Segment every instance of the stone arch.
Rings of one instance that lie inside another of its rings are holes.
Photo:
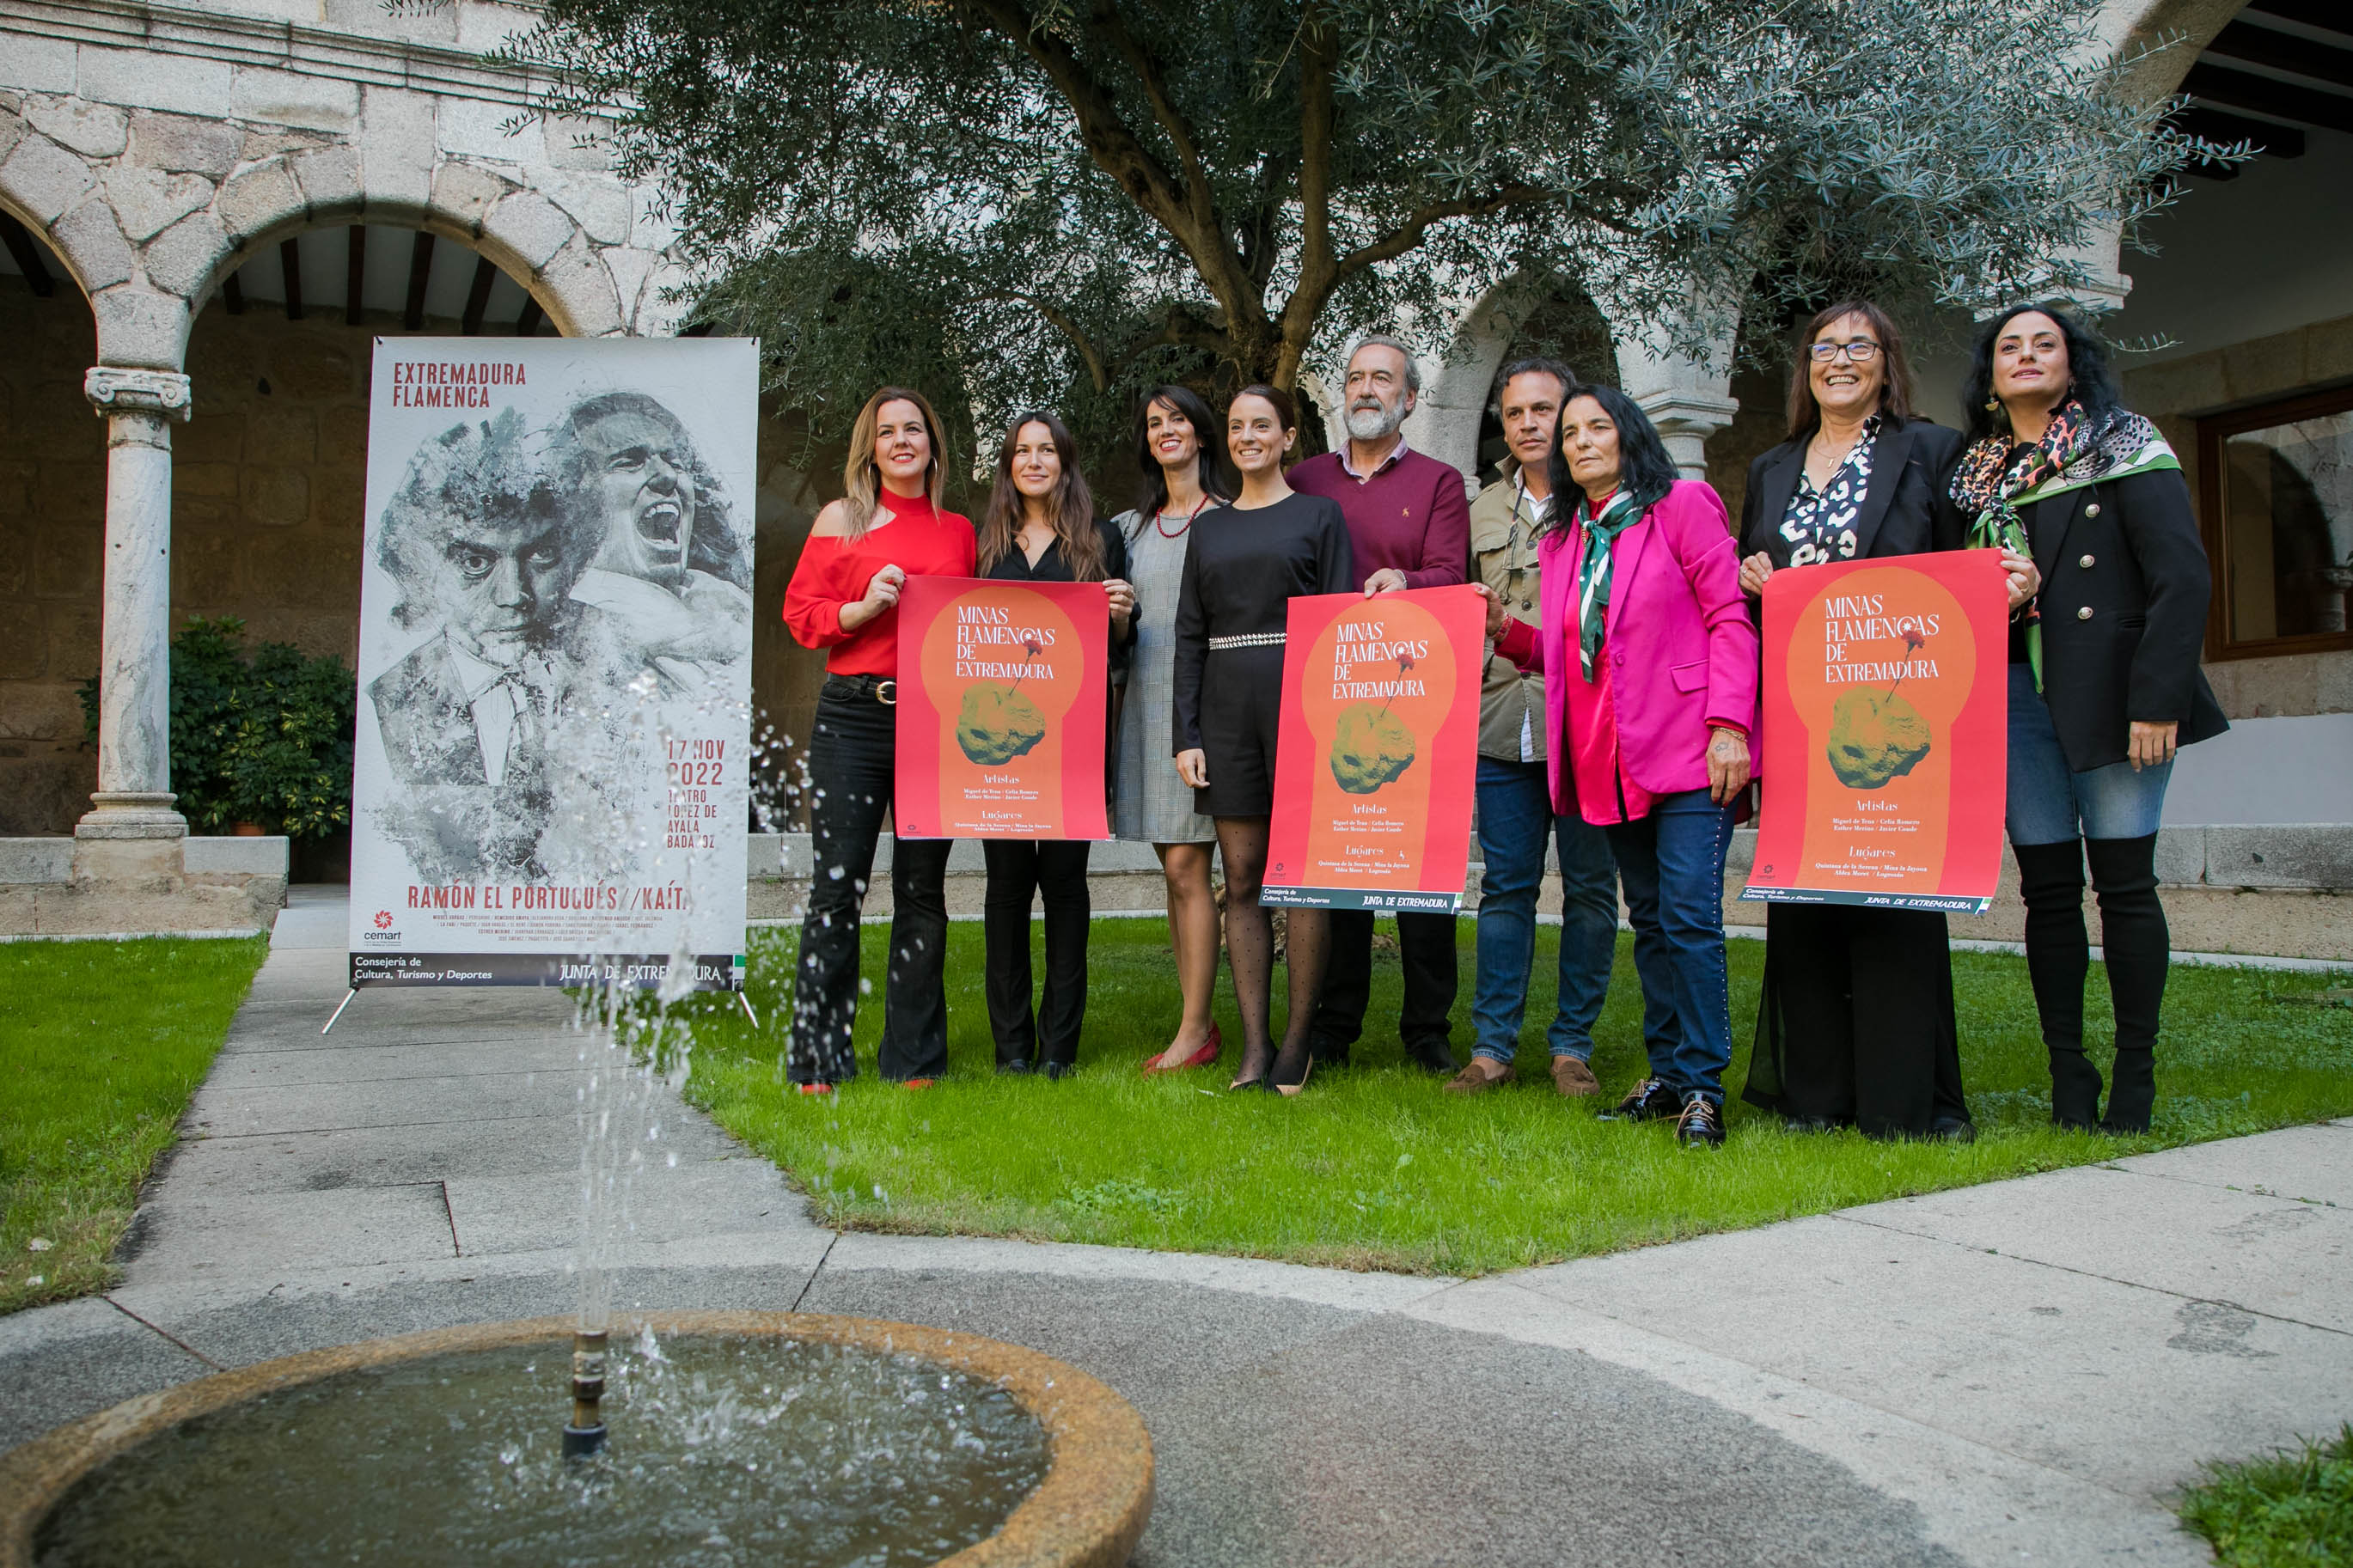
[[[1411,437],[1419,448],[1458,468],[1475,482],[1478,479],[1480,432],[1494,375],[1503,363],[1527,304],[1528,284],[1516,275],[1489,289],[1459,318],[1452,342],[1423,395]]]
[[[100,364],[174,373],[183,367],[194,310],[255,249],[307,229],[356,222],[424,229],[480,252],[525,286],[560,333],[577,337],[669,331],[675,325],[662,290],[677,272],[659,252],[669,238],[628,185],[596,170],[459,151],[435,142],[433,100],[422,94],[370,89],[364,122],[333,134],[290,129],[256,147],[254,129],[237,121],[157,113],[60,94],[26,96],[20,111],[0,109],[0,204],[50,244],[97,315]]]
[[[2127,68],[2125,79],[2129,92],[2145,101],[2174,93],[2200,52],[2243,7],[2246,0],[2112,0],[2104,16],[2103,33],[2116,40],[2126,58],[2141,50],[2157,50]]]
[[[212,207],[188,216],[146,247],[152,294],[178,302],[174,366],[185,354],[191,310],[255,253],[299,234],[355,224],[422,229],[483,255],[526,288],[563,336],[606,336],[627,332],[614,278],[581,224],[540,192],[476,165],[448,162],[437,172],[432,193],[419,199],[406,181],[367,184],[353,152],[338,146],[256,165],[226,183]],[[101,316],[100,363],[119,363],[112,358]]]
[[[100,176],[85,155],[43,134],[22,117],[0,108],[0,206],[46,245],[86,300],[132,276],[130,251],[100,189]]]
[[[614,276],[580,223],[541,192],[480,165],[443,163],[427,197],[355,179],[348,192],[331,188],[326,200],[309,199],[320,171],[302,182],[276,176],[267,166],[241,174],[223,191],[221,203],[237,226],[224,228],[210,258],[184,292],[188,300],[200,301],[230,272],[257,253],[299,234],[353,225],[421,229],[484,256],[529,290],[562,336],[607,336],[628,331]],[[264,178],[260,189],[240,189],[249,174]],[[328,178],[342,172],[329,164]]]

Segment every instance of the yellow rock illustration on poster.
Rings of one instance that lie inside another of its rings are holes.
[[[1835,703],[1826,748],[1833,774],[1848,787],[1876,790],[1895,777],[1907,774],[1931,751],[1932,738],[1928,723],[1908,701],[1893,694],[1859,687],[1841,694]]]
[[[1019,691],[1020,677],[1010,683],[982,681],[967,687],[961,701],[955,734],[958,747],[970,761],[983,766],[998,766],[1029,752],[1047,735],[1047,721],[1032,700]],[[1024,667],[1042,650],[1037,643],[1027,644]]]
[[[1401,718],[1389,713],[1387,703],[1377,707],[1368,702],[1354,705],[1338,715],[1330,756],[1331,772],[1342,789],[1352,795],[1369,795],[1401,776],[1416,759],[1416,738]]]

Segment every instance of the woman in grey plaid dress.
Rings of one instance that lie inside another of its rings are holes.
[[[1222,1041],[1210,1012],[1221,939],[1210,877],[1216,834],[1211,819],[1195,811],[1195,796],[1173,767],[1173,626],[1184,560],[1193,522],[1205,511],[1230,500],[1216,420],[1199,396],[1181,386],[1162,386],[1147,400],[1139,421],[1140,469],[1147,476],[1145,505],[1113,520],[1125,537],[1139,604],[1126,697],[1120,721],[1113,828],[1120,838],[1152,842],[1166,879],[1168,919],[1183,1001],[1182,1020],[1169,1046],[1143,1063],[1147,1072],[1208,1066],[1217,1061]]]

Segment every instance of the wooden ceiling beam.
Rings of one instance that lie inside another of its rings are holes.
[[[2263,16],[2310,26],[2319,30],[2347,35],[2349,42],[2353,42],[2353,18],[2348,18],[2342,0],[2250,0],[2243,14]]]
[[[289,237],[280,246],[280,255],[284,275],[284,300],[286,318],[290,321],[301,321],[303,317],[301,256],[298,237]]]
[[[2216,65],[2202,58],[2187,73],[2181,89],[2206,104],[2243,110],[2353,135],[2353,99]]]
[[[2353,88],[2353,49],[2339,48],[2288,33],[2236,21],[2230,24],[2206,47],[2206,55],[2247,62],[2341,87]]]
[[[464,335],[480,335],[491,289],[498,274],[495,265],[487,258],[479,256],[464,310],[461,325]]]
[[[346,231],[346,325],[360,326],[363,321],[364,284],[365,240],[366,232],[364,226],[353,225]]]
[[[403,323],[408,331],[422,331],[427,292],[437,237],[429,232],[421,230],[417,234],[411,253]]]

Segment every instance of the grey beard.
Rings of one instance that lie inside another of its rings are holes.
[[[1346,414],[1344,421],[1348,436],[1354,440],[1369,443],[1386,439],[1400,428],[1404,418],[1402,405],[1395,409],[1370,411],[1351,408]]]

